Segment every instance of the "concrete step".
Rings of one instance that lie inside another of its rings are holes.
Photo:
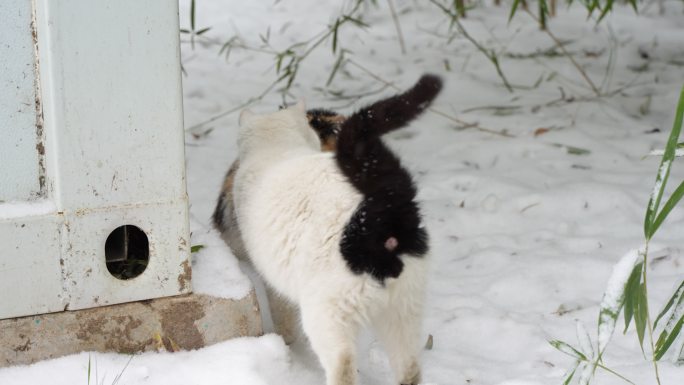
[[[244,336],[258,336],[263,334],[262,321],[255,293],[253,289],[242,299],[226,299],[203,294],[193,294],[155,299],[75,311],[68,311],[10,319],[0,320],[0,367],[25,364],[85,351],[132,353],[148,351],[171,351],[196,349],[232,338]]]

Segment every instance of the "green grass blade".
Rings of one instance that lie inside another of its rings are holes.
[[[566,354],[576,358],[582,361],[588,361],[587,357],[582,353],[578,350],[570,345],[562,341],[558,340],[553,340],[549,342],[553,347],[562,352]]]
[[[91,373],[91,358],[90,353],[88,357],[88,361],[87,376],[88,374],[87,380],[87,384],[90,385]]]
[[[655,233],[654,228],[654,224],[662,196],[669,176],[670,168],[675,156],[675,152],[682,127],[684,119],[684,86],[681,91],[675,116],[673,127],[667,142],[654,187],[647,208],[644,225],[645,235],[649,241]]]
[[[135,355],[131,354],[128,360],[123,368],[114,379],[112,383],[112,385],[116,385],[120,380],[128,367],[134,356]]]
[[[625,323],[625,327],[623,331],[623,335],[627,331],[635,311],[635,305],[637,304],[637,300],[639,285],[641,282],[643,262],[636,264],[627,282],[625,290],[624,319]]]
[[[658,323],[662,317],[666,315],[672,306],[676,302],[681,303],[684,298],[684,279],[677,289],[663,309],[658,315],[654,323],[654,329],[657,328]]]

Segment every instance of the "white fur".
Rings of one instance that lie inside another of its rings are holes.
[[[420,376],[418,357],[421,346],[420,326],[426,269],[425,258],[403,257],[404,270],[398,278],[385,280],[385,286],[367,274],[358,275],[351,272],[340,252],[340,237],[347,222],[361,200],[361,196],[339,171],[332,154],[320,152],[319,139],[307,124],[303,102],[294,107],[267,115],[257,115],[246,111],[240,115],[239,150],[240,167],[236,175],[234,190],[236,215],[247,252],[256,268],[269,284],[285,297],[299,305],[303,329],[326,372],[327,385],[356,385],[356,339],[360,326],[373,326],[386,348],[398,381],[403,384],[416,384]]]

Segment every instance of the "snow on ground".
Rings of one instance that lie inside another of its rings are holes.
[[[646,2],[637,17],[630,8],[620,6],[597,27],[578,3],[559,12],[550,28],[607,96],[596,98],[570,62],[555,51],[553,41],[522,13],[507,25],[507,7],[477,6],[462,23],[476,39],[499,53],[503,71],[517,91],[507,93],[490,62],[462,37],[448,43],[448,22],[427,2],[397,1],[401,17],[408,53],[402,57],[385,1],[364,11],[370,29],[346,27],[339,37],[339,46],[354,51],[349,57],[376,75],[406,89],[425,71],[443,75],[446,85],[434,108],[486,129],[505,132],[513,137],[492,134],[428,113],[409,128],[389,136],[388,141],[415,174],[432,242],[432,264],[423,333],[433,335],[433,349],[423,352],[424,384],[556,385],[573,360],[552,348],[546,341],[556,338],[577,345],[575,320],[583,322],[595,341],[598,306],[613,266],[628,250],[641,247],[643,215],[660,159],[644,155],[664,145],[672,123],[675,102],[684,80],[684,3],[665,0],[665,15],[659,15],[657,1]],[[228,61],[217,53],[221,44],[236,34],[252,47],[261,45],[259,35],[270,29],[270,44],[279,50],[317,34],[340,11],[335,2],[203,0],[197,2],[197,28],[212,27],[205,35],[214,44],[182,44],[186,127],[238,106],[267,88],[274,78],[274,58],[259,51],[234,49]],[[135,355],[118,384],[322,384],[322,371],[304,344],[289,348],[275,335],[239,339],[192,352]],[[236,154],[237,113],[230,114],[192,133],[212,129],[207,135],[187,135],[188,187],[196,230],[207,225],[224,172]],[[361,69],[349,63],[330,86],[346,95],[369,94],[359,99],[337,99],[322,90],[334,62],[328,42],[304,62],[291,96],[305,98],[310,107],[328,107],[344,112],[393,92]],[[649,268],[649,292],[654,314],[684,275],[682,232],[684,210],[677,207],[654,240]],[[0,369],[0,384],[86,383],[88,354],[84,353],[24,367]],[[606,364],[639,384],[654,384],[650,366],[642,357],[632,329],[624,337],[617,331],[603,358]],[[362,384],[391,384],[386,357],[372,336],[364,336],[360,349]],[[98,363],[98,379],[109,385],[128,360],[127,356],[91,353],[91,360]],[[681,384],[684,369],[665,361],[660,366],[662,384]],[[268,112],[283,102],[277,92],[270,92],[252,108]],[[226,296],[245,282],[240,274],[226,273]],[[594,384],[621,384],[621,380],[599,371]],[[204,237],[209,255],[220,255],[214,234]],[[189,1],[181,0],[181,27],[189,27]],[[196,277],[195,287],[205,291],[222,281],[215,274],[210,284]],[[671,185],[684,178],[680,158],[674,165]],[[566,146],[589,150],[581,155]],[[232,259],[223,266],[236,266]]]

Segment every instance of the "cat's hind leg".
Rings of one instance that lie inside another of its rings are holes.
[[[343,304],[344,299],[329,299],[325,300],[307,301],[300,303],[303,329],[309,340],[312,347],[325,371],[326,379],[326,385],[356,385],[357,381],[356,352],[356,342],[361,322],[358,315],[350,304]]]
[[[374,316],[373,325],[377,336],[387,352],[393,371],[400,385],[417,385],[421,380],[421,373],[419,361],[419,356],[423,346],[422,329],[421,330],[424,296],[424,281],[423,261],[414,260],[408,262],[400,278],[393,282],[387,282],[387,288],[390,292],[390,299],[387,308]],[[411,266],[417,263],[419,266]]]
[[[286,344],[291,345],[297,338],[299,327],[299,316],[297,306],[273,289],[270,284],[264,282],[266,294],[268,299],[271,316],[275,332],[281,336]]]

